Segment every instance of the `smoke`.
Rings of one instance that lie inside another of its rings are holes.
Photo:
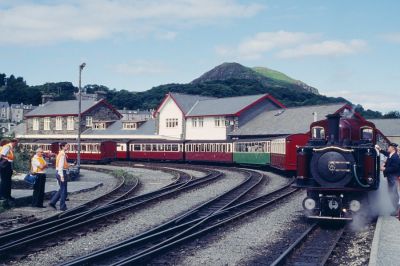
[[[350,228],[355,231],[360,231],[364,229],[367,225],[371,221],[378,216],[389,216],[395,209],[391,201],[389,192],[387,179],[383,175],[380,171],[380,184],[378,190],[369,192],[367,196],[362,203],[362,211],[361,211],[353,216],[353,220],[350,225]]]

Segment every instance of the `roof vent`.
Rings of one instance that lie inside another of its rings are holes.
[[[275,115],[276,116],[278,116],[285,112],[285,109],[282,109],[278,111]]]

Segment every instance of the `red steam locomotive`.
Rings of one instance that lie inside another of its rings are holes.
[[[361,118],[350,118],[342,117],[338,114],[327,115],[327,119],[315,122],[310,125],[310,139],[306,146],[299,147],[297,151],[297,178],[296,187],[307,188],[307,196],[303,201],[303,206],[309,218],[324,219],[351,220],[354,214],[363,209],[363,199],[369,191],[376,190],[379,186],[379,158],[374,146],[382,136],[373,123],[367,121]]]

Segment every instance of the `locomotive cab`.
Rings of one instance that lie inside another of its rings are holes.
[[[378,189],[379,183],[379,160],[374,146],[376,142],[376,130],[375,125],[362,119],[352,118],[345,118],[338,114],[327,115],[327,119],[312,123],[310,127],[310,140],[306,146],[298,148],[297,155],[298,169],[297,173],[296,186],[307,189],[307,196],[303,201],[303,206],[309,218],[348,220],[353,214],[361,210],[363,196],[369,191]]]

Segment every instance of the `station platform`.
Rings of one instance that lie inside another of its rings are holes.
[[[369,262],[369,266],[379,266],[400,265],[400,222],[397,217],[389,216],[380,216],[378,219],[374,235]]]
[[[83,192],[93,190],[103,185],[102,181],[88,180],[79,180],[73,181],[68,182],[68,193],[69,195]],[[12,207],[29,206],[32,200],[33,188],[29,189],[11,189],[11,195],[15,198],[14,202],[10,203]],[[55,178],[48,177],[46,180],[45,189],[45,199],[50,199],[51,197],[59,188],[58,184]],[[0,207],[8,207],[6,201],[2,200],[0,202]],[[23,180],[24,175],[18,176],[12,178],[18,180]]]

